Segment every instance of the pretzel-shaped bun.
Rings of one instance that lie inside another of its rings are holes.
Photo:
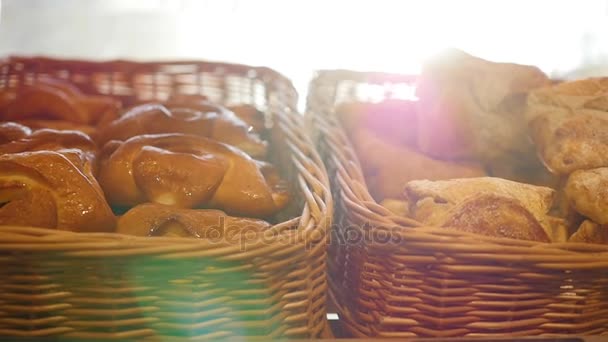
[[[11,225],[24,225],[82,232],[113,231],[115,224],[115,218],[103,195],[102,191],[92,175],[83,167],[86,163],[81,154],[76,150],[63,150],[62,152],[48,151],[41,151],[17,153],[0,155],[0,224]]]
[[[214,139],[237,147],[255,158],[265,157],[267,145],[258,135],[249,132],[249,126],[243,122],[231,112],[224,108],[209,103],[192,106],[170,103],[164,105],[156,103],[149,103],[136,106],[131,108],[120,118],[111,123],[99,132],[98,141],[100,146],[111,140],[118,140],[123,141],[135,136],[145,134],[180,133],[197,135]]]
[[[156,236],[189,237],[232,240],[241,234],[258,233],[272,226],[263,220],[228,216],[224,211],[208,209],[180,209],[160,204],[147,203],[136,206],[119,218],[117,228],[117,233],[139,236]]]
[[[286,205],[289,198],[284,185],[274,168],[270,165],[253,159],[240,150],[204,137],[182,134],[138,135],[124,142],[114,141],[109,142],[103,147],[99,157],[100,161],[99,181],[111,204],[130,206],[145,202],[153,202],[185,208],[192,208],[204,206],[221,209],[230,214],[257,217],[265,217],[275,213]]]
[[[53,79],[43,78],[37,80],[34,84],[21,87],[12,94],[3,95],[3,98],[12,99],[4,101],[3,112],[0,118],[7,121],[13,121],[35,119],[44,119],[68,121],[83,125],[94,124],[103,125],[116,118],[121,104],[109,97],[83,94],[80,90],[67,82]]]

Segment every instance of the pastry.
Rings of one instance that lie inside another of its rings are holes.
[[[528,99],[528,108],[526,112],[526,116],[529,123],[531,136],[536,144],[538,152],[548,169],[557,174],[568,174],[576,170],[596,168],[608,165],[608,78],[591,79],[560,83],[552,87],[546,87],[532,92]]]
[[[110,202],[115,205],[133,206],[140,203],[151,202],[186,208],[192,208],[205,206],[224,210],[230,214],[258,217],[265,217],[275,213],[287,204],[288,198],[284,183],[271,165],[253,159],[243,152],[230,146],[203,137],[181,134],[138,135],[123,142],[109,141],[102,149],[99,156],[100,164],[99,180]]]
[[[136,206],[119,218],[116,233],[140,236],[161,236],[184,237],[207,238],[213,240],[223,239],[232,240],[242,234],[259,233],[272,226],[263,220],[228,216],[220,210],[202,209],[180,209],[160,204],[147,203]]]
[[[263,132],[265,129],[265,116],[263,112],[250,105],[238,105],[228,106],[227,108],[235,114],[239,118],[252,128],[253,132]]]
[[[34,130],[47,128],[57,130],[66,130],[79,131],[85,133],[94,139],[96,132],[96,127],[89,125],[77,124],[70,121],[56,120],[32,119],[27,120],[19,120],[18,123],[28,127]]]
[[[406,196],[410,202],[410,213],[415,219],[427,224],[455,228],[461,230],[485,235],[548,242],[549,238],[543,227],[543,222],[549,222],[547,214],[551,207],[554,194],[553,189],[519,183],[503,179],[488,177],[481,178],[457,179],[438,181],[419,180],[409,182],[405,188]]]
[[[81,232],[113,231],[115,224],[115,218],[92,174],[82,167],[86,162],[77,150],[63,150],[62,152],[46,151],[25,152],[0,155],[0,220],[0,224],[9,225],[23,225]]]
[[[2,122],[0,125],[0,144],[4,144],[12,141],[20,139],[27,136],[31,133],[31,129],[23,125],[13,122]]]
[[[506,196],[488,193],[481,193],[465,199],[446,212],[439,224],[440,226],[467,232],[490,236],[544,242],[550,242],[550,240],[541,224],[527,208],[523,206],[520,202],[513,198]]]
[[[581,224],[576,232],[569,238],[569,242],[583,243],[604,244],[608,244],[608,226],[598,224],[588,220],[586,220]]]
[[[227,109],[234,113],[241,120],[251,127],[254,132],[260,133],[264,131],[265,127],[265,117],[263,112],[250,105],[244,104],[239,104],[228,106]],[[209,111],[203,108],[208,107],[210,103],[208,98],[206,96],[196,95],[174,94],[169,99],[168,104],[183,106],[188,106],[193,108],[202,107],[203,112]]]
[[[35,151],[53,151],[61,153],[65,151],[77,153],[82,160],[82,167],[93,175],[97,175],[96,158],[97,147],[90,137],[83,133],[78,131],[60,131],[49,129],[41,129],[20,137],[4,144],[0,143],[0,155],[6,154]]]
[[[363,129],[351,132],[351,140],[360,161],[371,194],[376,200],[380,201],[387,198],[402,199],[404,186],[411,180],[424,179],[434,180],[455,178],[478,177],[486,175],[484,170],[478,163],[460,163],[444,161],[431,158],[410,147],[390,144],[369,131]]]
[[[527,94],[530,90],[549,84],[548,78],[536,67],[504,63],[495,63],[474,57],[458,50],[450,50],[425,64],[417,85],[418,109],[418,147],[425,153],[436,158],[454,160],[478,160],[486,164],[507,154],[534,155],[534,148],[526,137],[527,127],[524,115]]]
[[[600,224],[608,224],[608,167],[586,170],[579,170],[572,173],[568,178],[565,188],[565,193],[568,203],[579,213]]]
[[[16,90],[13,101],[8,101],[0,111],[0,119],[8,121],[14,121],[36,119],[69,121],[82,125],[101,125],[116,118],[121,103],[108,97],[86,95],[82,93],[75,87],[67,82],[53,79],[41,78],[31,85],[25,85]]]
[[[199,135],[217,140],[237,147],[256,158],[265,157],[267,144],[255,134],[248,131],[248,126],[229,111],[222,107],[213,105],[209,103],[195,107],[184,106],[170,103],[165,105],[154,103],[149,103],[136,106],[126,111],[123,116],[101,129],[98,135],[98,141],[101,146],[111,140],[119,140],[123,141],[135,136],[145,134],[180,133]]]

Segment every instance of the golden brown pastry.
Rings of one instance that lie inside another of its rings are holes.
[[[455,179],[434,181],[424,180],[410,181],[405,188],[407,198],[411,200],[419,201],[426,198],[430,198],[437,204],[445,207],[449,207],[461,202],[468,197],[482,193],[487,193],[500,195],[515,199],[531,211],[535,217],[541,218],[544,217],[551,207],[555,191],[549,188],[520,183],[503,179],[491,177],[482,177],[478,178]]]
[[[602,78],[560,83],[552,87],[546,87],[532,92],[528,99],[527,119],[529,123],[531,136],[536,144],[539,154],[547,167],[556,174],[568,174],[576,170],[608,166],[608,78]]]
[[[275,213],[287,204],[289,198],[284,185],[273,167],[267,163],[256,161],[238,149],[203,137],[181,134],[138,135],[124,142],[112,141],[105,145],[100,154],[100,167],[99,180],[111,204],[130,206],[145,202],[152,202],[187,208],[206,206],[224,210],[230,214],[258,217],[265,217]]]
[[[229,216],[220,210],[202,209],[180,209],[166,205],[149,203],[139,205],[131,209],[118,219],[117,233],[139,236],[162,236],[206,238],[216,240],[232,240],[240,234],[260,233],[272,225],[262,220]]]
[[[83,167],[94,176],[97,172],[96,165],[96,157],[97,147],[90,137],[83,133],[78,131],[60,131],[49,129],[41,129],[30,133],[17,139],[4,143],[0,143],[0,155],[5,154],[35,151],[53,151],[63,153],[64,150],[70,151],[74,151],[82,157],[84,163]]]
[[[254,132],[263,132],[265,129],[265,116],[263,112],[250,105],[245,105],[243,104],[241,105],[228,106],[227,108],[235,114],[239,118],[252,128]]]
[[[254,132],[260,133],[265,130],[265,117],[263,112],[248,104],[239,104],[237,105],[227,106],[227,109],[234,113],[241,120],[251,127]],[[206,96],[198,95],[173,94],[167,103],[172,105],[183,106],[187,106],[191,108],[199,108],[202,112],[212,111],[212,109],[208,109],[210,102]]]
[[[579,170],[572,173],[568,178],[565,188],[565,194],[569,204],[579,213],[589,218],[593,221],[602,224],[608,224],[608,167],[586,170]]]
[[[551,216],[547,216],[540,222],[551,242],[556,243],[562,243],[567,242],[568,238],[570,234],[569,229],[569,224],[567,220],[562,218]]]
[[[484,235],[548,242],[549,238],[543,227],[543,222],[548,220],[547,213],[551,207],[554,193],[552,189],[530,185],[492,177],[457,179],[438,181],[419,180],[409,182],[406,187],[406,196],[410,202],[410,212],[415,219],[427,224],[448,227]]]
[[[608,226],[598,224],[589,220],[585,220],[580,226],[576,232],[569,238],[569,242],[585,243],[602,244],[608,244]]]
[[[116,118],[120,106],[119,102],[108,97],[85,95],[66,81],[44,78],[36,80],[34,84],[21,87],[14,91],[13,100],[5,104],[1,111],[0,120],[13,121],[37,119],[68,121],[83,125],[102,125]]]
[[[410,101],[389,99],[379,103],[354,102],[341,104],[335,110],[336,115],[347,133],[364,129],[375,135],[388,143],[398,146],[407,146],[416,148],[417,140],[417,115],[415,102]]]
[[[548,78],[536,67],[504,63],[496,63],[477,58],[457,50],[450,50],[425,64],[417,85],[418,109],[418,146],[425,153],[437,158],[454,160],[467,159],[479,160],[486,164],[502,157],[505,154],[514,154],[527,155],[534,154],[534,148],[527,138],[527,125],[524,115],[527,91],[549,84]]]
[[[105,199],[99,186],[92,175],[83,166],[86,162],[77,150],[64,150],[60,152],[46,151],[26,152],[0,155],[0,220],[0,224],[13,225],[23,225],[81,232],[112,231],[115,226],[115,218]]]
[[[31,134],[31,129],[23,125],[13,122],[2,122],[0,125],[0,144],[4,144],[12,141],[20,139],[27,136]]]
[[[32,119],[28,120],[21,120],[17,122],[34,130],[43,129],[65,130],[78,131],[82,132],[93,138],[95,137],[96,131],[96,127],[89,125],[83,125],[74,123],[70,121],[54,120]]]
[[[481,166],[475,163],[457,163],[433,159],[407,146],[397,146],[386,142],[374,134],[364,129],[351,131],[351,140],[360,161],[371,195],[378,201],[387,198],[399,199],[403,197],[403,189],[410,180],[424,179],[433,180],[485,176],[485,171]]]
[[[130,108],[123,116],[108,125],[99,132],[98,141],[101,145],[111,140],[119,140],[123,141],[135,136],[145,134],[180,133],[197,135],[214,139],[237,147],[256,158],[265,156],[267,144],[255,134],[249,132],[248,126],[229,111],[223,108],[209,103],[196,107],[182,107],[182,105],[149,103]]]
[[[502,237],[516,239],[544,242],[551,242],[542,226],[532,213],[517,200],[506,196],[488,193],[481,193],[466,199],[447,211],[439,225],[445,227],[462,231],[495,237]]]

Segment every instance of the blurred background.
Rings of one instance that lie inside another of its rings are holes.
[[[366,71],[385,71],[416,74],[426,57],[444,47],[456,47],[486,59],[537,65],[552,77],[567,78],[608,75],[608,0],[496,0],[492,1],[472,0],[154,0],[0,0],[0,56],[15,55],[41,55],[100,60],[122,58],[141,60],[170,59],[196,59],[219,60],[272,67],[291,78],[304,100],[308,82],[316,69],[345,68]]]

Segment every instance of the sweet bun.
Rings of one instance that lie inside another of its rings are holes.
[[[168,103],[164,104],[156,103],[149,103],[136,106],[127,110],[122,117],[110,123],[99,132],[97,142],[102,145],[111,140],[123,141],[138,135],[147,134],[180,133],[197,135],[210,138],[238,147],[255,158],[265,157],[267,144],[254,133],[249,132],[247,125],[225,108],[208,103],[196,106]]]
[[[266,217],[275,213],[287,204],[288,198],[285,186],[272,166],[255,160],[236,148],[199,136],[180,134],[138,135],[123,142],[111,141],[105,145],[99,155],[100,163],[99,180],[110,202],[115,205],[130,206],[146,202],[159,203],[183,208],[210,207],[224,210],[230,214],[258,217]]]
[[[202,209],[180,209],[160,204],[147,203],[136,206],[119,218],[116,233],[140,236],[162,236],[187,237],[231,240],[241,234],[254,233],[259,233],[270,227],[270,224],[262,220],[229,216],[220,210]]]
[[[13,225],[23,225],[81,232],[113,231],[115,224],[115,218],[92,174],[84,166],[86,162],[77,150],[65,150],[61,152],[47,151],[24,152],[0,155],[0,211],[0,224]]]

